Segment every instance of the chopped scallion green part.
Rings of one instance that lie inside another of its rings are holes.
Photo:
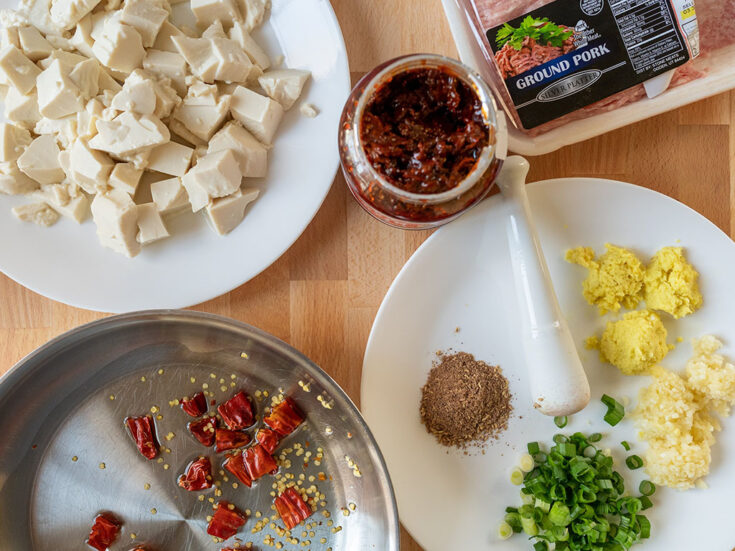
[[[534,536],[538,535],[539,531],[537,524],[533,518],[529,518],[521,517],[521,521],[523,532],[530,536]]]
[[[555,425],[559,428],[564,428],[568,424],[568,420],[567,416],[556,416],[558,417],[554,417],[554,421]]]
[[[629,443],[626,441],[622,441],[621,444],[626,451],[630,451],[631,447]]]
[[[640,493],[644,496],[650,496],[654,494],[656,490],[656,486],[652,482],[648,480],[644,480],[639,484],[639,489]]]
[[[540,452],[540,447],[538,443],[539,442],[531,442],[527,444],[527,449],[528,453],[532,455],[532,456]]]
[[[632,470],[638,469],[643,466],[643,462],[641,458],[637,455],[633,455],[626,458],[625,462],[628,467]]]
[[[595,443],[600,441],[602,438],[602,434],[598,433],[593,433],[589,438],[589,442]]]
[[[623,419],[625,414],[624,407],[618,402],[616,400],[605,394],[603,395],[601,400],[603,404],[607,406],[608,410],[604,417],[605,421],[612,426],[616,425]]]

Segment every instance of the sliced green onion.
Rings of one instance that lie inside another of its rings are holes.
[[[504,540],[509,538],[513,535],[514,531],[510,524],[506,522],[501,522],[498,528],[498,536]]]
[[[558,450],[561,455],[568,458],[574,457],[576,454],[576,446],[573,444],[564,442],[564,443],[558,444]]]
[[[594,433],[589,437],[589,441],[593,443],[599,442],[602,438],[602,434],[598,433]]]
[[[548,547],[547,543],[542,541],[539,541],[534,543],[533,547],[534,551],[548,551]]]
[[[522,531],[521,521],[521,517],[519,513],[515,512],[515,513],[511,512],[506,514],[504,518],[505,523],[507,523],[512,529],[515,533]]]
[[[629,443],[626,441],[622,441],[621,444],[626,451],[630,451],[631,447]]]
[[[523,482],[524,477],[523,473],[520,469],[516,468],[511,471],[510,478],[511,483],[517,486],[521,485]]]
[[[554,421],[555,425],[559,428],[563,428],[567,426],[568,422],[568,420],[567,416],[556,416],[558,417],[554,417]]]
[[[638,524],[640,531],[640,539],[648,539],[650,536],[650,530],[651,526],[650,522],[646,516],[642,515],[636,515],[636,520]]]
[[[603,395],[601,400],[603,404],[607,406],[608,410],[604,417],[605,421],[612,426],[617,425],[624,417],[625,413],[624,408],[621,404],[611,397],[605,394]]]
[[[641,510],[646,510],[652,507],[653,503],[652,502],[648,496],[642,496],[638,499],[641,503]]]
[[[648,480],[644,480],[639,484],[639,489],[640,493],[644,496],[650,496],[654,494],[656,490],[656,486],[652,482]]]
[[[538,527],[536,523],[533,518],[529,518],[521,517],[521,521],[522,527],[523,532],[529,536],[534,536],[538,535],[539,531]]]
[[[569,508],[563,503],[557,500],[552,506],[549,512],[548,517],[551,523],[557,526],[566,526],[570,524],[572,519],[571,518]]]
[[[533,457],[528,453],[522,455],[519,461],[519,468],[524,472],[529,472],[534,469],[535,463]]]
[[[527,450],[529,454],[533,455],[539,453],[540,449],[538,442],[531,442],[527,444]]]
[[[632,470],[638,469],[643,466],[643,462],[641,458],[637,455],[633,455],[626,458],[625,462],[628,467]]]

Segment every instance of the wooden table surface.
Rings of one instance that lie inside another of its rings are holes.
[[[231,293],[194,308],[232,317],[268,331],[304,352],[332,375],[358,405],[363,351],[373,318],[393,278],[430,232],[406,232],[393,230],[373,220],[353,201],[340,174],[322,208],[300,239],[269,270]],[[570,176],[595,176],[622,180],[655,189],[680,200],[709,218],[732,237],[735,233],[735,93],[728,93],[532,160],[531,180]],[[415,51],[457,55],[439,0],[332,0],[343,30],[354,80],[384,60]],[[40,297],[0,274],[0,373],[55,335],[86,322],[99,319],[103,314],[74,309]],[[416,551],[421,549],[404,530],[402,545],[403,551]]]

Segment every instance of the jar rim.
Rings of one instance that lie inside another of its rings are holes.
[[[459,61],[437,54],[412,54],[396,58],[386,64],[368,82],[356,105],[354,117],[354,137],[356,144],[356,150],[373,180],[388,191],[408,202],[422,204],[432,204],[443,203],[455,199],[473,187],[481,179],[496,157],[496,149],[498,142],[498,130],[497,107],[491,91],[480,75]],[[421,68],[449,68],[457,78],[462,79],[477,95],[481,102],[483,118],[492,140],[482,151],[470,173],[456,186],[446,191],[429,194],[413,193],[392,184],[376,169],[368,159],[360,137],[363,115],[368,103],[379,86],[403,71]]]

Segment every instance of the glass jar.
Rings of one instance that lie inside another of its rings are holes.
[[[392,226],[407,229],[423,229],[435,227],[453,220],[485,197],[491,189],[505,157],[507,148],[506,130],[502,113],[498,113],[491,91],[478,74],[459,62],[439,55],[416,54],[397,58],[380,65],[360,80],[347,100],[340,123],[339,142],[341,163],[348,186],[358,202],[366,211],[379,220]],[[489,131],[488,145],[482,150],[470,172],[455,186],[448,190],[436,193],[417,193],[408,191],[389,182],[369,161],[361,137],[361,125],[366,108],[374,94],[383,85],[401,73],[421,68],[436,68],[459,78],[475,92],[481,104],[482,115]]]

